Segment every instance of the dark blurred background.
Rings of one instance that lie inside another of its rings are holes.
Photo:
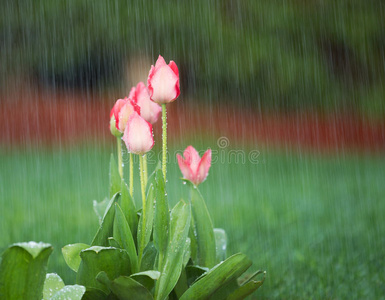
[[[8,1],[2,0],[0,14],[0,74],[2,89],[7,88],[10,78],[21,77],[31,79],[40,84],[58,89],[78,89],[101,90],[121,87],[127,84],[127,71],[135,60],[145,58],[153,64],[159,53],[177,62],[181,73],[181,83],[183,92],[197,99],[209,99],[218,103],[225,101],[235,102],[239,105],[264,110],[308,110],[358,112],[372,116],[383,116],[385,112],[385,89],[383,83],[385,75],[385,3],[377,0],[297,0],[209,1],[205,0],[185,1],[99,1],[83,0],[61,1],[39,0],[34,1],[24,0]]]

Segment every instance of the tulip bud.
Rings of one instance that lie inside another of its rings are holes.
[[[152,125],[141,117],[137,112],[133,112],[129,118],[124,133],[123,138],[122,138],[126,145],[129,152],[136,154],[142,155],[151,150],[154,144],[153,136],[152,131]]]
[[[181,155],[177,154],[178,163],[181,171],[185,179],[189,180],[196,186],[203,182],[206,178],[211,165],[211,149],[208,149],[200,159],[200,157],[198,152],[192,146],[188,146],[184,152],[182,157]]]
[[[112,134],[118,137],[122,136],[128,120],[130,116],[134,111],[140,114],[140,109],[133,100],[126,97],[126,98],[122,99],[118,99],[112,109],[110,115],[110,130]]]
[[[152,101],[151,101],[149,92],[147,88],[143,82],[139,82],[136,87],[135,92],[134,100],[136,104],[140,107],[141,115],[146,121],[152,124],[156,123],[162,110],[162,108],[157,104]]]
[[[179,78],[179,73],[178,68],[174,61],[172,61],[167,65],[163,57],[159,55],[158,59],[155,65],[155,68],[152,64],[148,77],[148,87],[150,94],[150,99],[155,102],[159,104],[164,104],[169,103],[173,101],[178,97],[180,93]]]

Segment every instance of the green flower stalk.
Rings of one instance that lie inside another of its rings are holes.
[[[167,182],[166,178],[167,168],[167,119],[166,104],[162,104],[162,169],[165,182]]]
[[[130,159],[129,164],[129,192],[132,198],[134,189],[133,185],[134,181],[133,183],[133,156],[131,152],[129,155],[129,161]]]
[[[144,176],[145,186],[147,186],[148,176],[147,158],[147,154],[144,154],[143,156],[143,160]]]
[[[150,99],[156,103],[160,104],[162,107],[162,130],[163,132],[162,137],[163,141],[162,148],[162,169],[165,182],[167,182],[166,178],[167,166],[167,119],[166,104],[174,101],[178,97],[180,93],[179,78],[179,73],[178,68],[174,61],[172,61],[167,65],[163,57],[160,54],[154,67],[152,64],[148,77],[148,87],[150,94]]]
[[[123,178],[123,166],[122,157],[122,153],[121,138],[117,137],[117,143],[118,165],[119,174],[121,178],[122,180]]]

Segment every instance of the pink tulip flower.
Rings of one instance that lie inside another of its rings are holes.
[[[136,154],[142,155],[151,150],[154,144],[152,129],[152,125],[140,116],[137,112],[133,112],[129,118],[127,125],[124,132],[123,138],[122,138],[126,145],[129,152]]]
[[[149,92],[147,88],[143,82],[139,82],[136,87],[131,89],[130,96],[132,92],[133,94],[133,99],[136,104],[140,107],[141,115],[146,121],[152,124],[156,123],[162,110],[162,108],[156,103],[150,100],[150,96]]]
[[[140,107],[131,99],[127,97],[123,99],[118,99],[112,109],[110,115],[110,129],[113,134],[118,137],[122,135],[124,131],[129,118],[134,111],[140,114]]]
[[[163,57],[159,55],[158,59],[155,65],[155,68],[152,64],[148,77],[148,87],[150,94],[150,99],[155,102],[159,104],[165,104],[169,103],[173,101],[178,97],[180,93],[179,78],[179,73],[178,68],[174,61],[172,61],[167,65]]]
[[[179,154],[177,154],[178,163],[181,171],[185,179],[189,180],[196,186],[203,182],[206,178],[211,165],[211,149],[208,149],[200,159],[199,153],[191,146],[188,146],[183,153],[184,158]]]

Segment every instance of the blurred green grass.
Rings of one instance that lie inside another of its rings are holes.
[[[235,162],[235,155],[209,144],[213,150],[213,159],[217,160],[212,166],[208,179],[200,187],[216,227],[223,227],[229,235],[229,254],[242,251],[253,259],[253,270],[262,269],[267,270],[267,279],[256,295],[264,299],[382,299],[385,289],[384,263],[385,245],[385,222],[381,221],[385,213],[384,197],[385,193],[384,176],[385,162],[382,157],[349,154],[318,155],[259,148],[260,154],[251,164],[248,154],[254,149],[244,150],[245,163],[241,162],[242,151]],[[59,148],[28,150],[0,150],[0,251],[13,242],[34,240],[53,243],[55,250],[50,260],[49,271],[59,273],[68,284],[74,281],[74,273],[66,267],[61,255],[61,247],[69,243],[90,242],[98,226],[97,219],[92,210],[92,200],[101,200],[108,194],[108,166],[111,147],[96,145],[84,145],[73,148]],[[178,179],[181,175],[172,156],[168,173],[168,188],[169,200],[173,204],[181,197],[185,197],[185,187]],[[198,142],[202,151],[208,146]],[[140,198],[136,187],[136,201]],[[172,152],[183,147],[173,147]]]

